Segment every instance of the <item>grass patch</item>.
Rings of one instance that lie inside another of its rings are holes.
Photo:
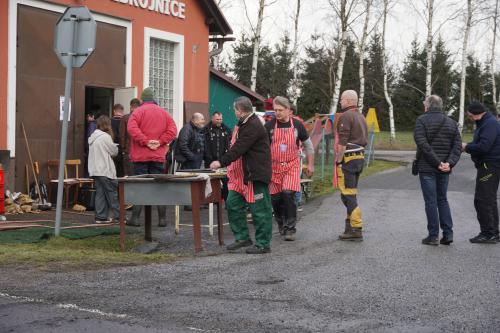
[[[396,132],[396,139],[393,140],[390,136],[390,132],[384,132],[376,133],[374,143],[375,149],[384,150],[415,150],[416,146],[413,137],[413,132],[408,131],[404,132]],[[473,141],[472,140],[473,133],[462,133],[462,141],[467,142]]]
[[[90,269],[95,269],[112,266],[133,265],[137,265],[166,262],[173,259],[172,255],[162,253],[144,254],[135,253],[129,251],[144,242],[142,235],[128,235],[126,239],[126,252],[121,252],[119,246],[119,235],[113,235],[111,236],[100,236],[83,239],[72,240],[61,237],[57,237],[51,238],[45,242],[33,244],[16,244],[0,245],[0,266],[9,266],[14,265],[49,270]]]
[[[313,198],[327,194],[333,193],[335,190],[332,185],[333,173],[333,165],[331,162],[325,165],[324,178],[322,179],[321,167],[321,163],[317,164],[315,170],[315,175],[313,176],[312,191],[311,195]],[[361,175],[361,178],[364,178],[379,172],[399,167],[405,164],[397,162],[386,161],[380,160],[376,160],[372,162],[368,168],[365,167]]]

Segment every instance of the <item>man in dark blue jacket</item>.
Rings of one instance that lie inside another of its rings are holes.
[[[470,239],[470,243],[485,243],[492,244],[500,242],[499,231],[499,215],[497,203],[497,195],[500,179],[500,124],[491,113],[487,112],[486,108],[480,103],[474,102],[469,105],[467,112],[469,118],[477,123],[472,143],[463,143],[462,148],[465,152],[469,153],[477,169],[476,185],[475,192],[474,203],[478,218],[481,232],[475,237]]]

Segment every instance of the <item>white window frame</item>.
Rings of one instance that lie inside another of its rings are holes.
[[[174,110],[167,110],[172,112],[172,116],[178,128],[181,128],[183,124],[183,118],[184,114],[183,110],[184,92],[184,37],[185,36],[147,27],[144,30],[144,69],[143,88],[149,87],[149,81],[150,77],[149,73],[150,61],[150,42],[151,38],[162,40],[168,42],[174,43],[174,75],[173,100]]]
[[[18,6],[23,5],[45,10],[58,13],[63,13],[68,6],[60,5],[38,0],[9,0],[8,15],[8,77],[7,100],[7,149],[9,149],[11,158],[15,158],[16,134],[16,88],[17,74],[16,70],[17,66],[17,22]],[[91,13],[96,21],[110,24],[126,28],[126,53],[125,76],[125,86],[131,86],[132,70],[132,22],[127,20],[106,15],[93,12]]]

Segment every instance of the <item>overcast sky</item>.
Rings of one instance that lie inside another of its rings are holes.
[[[403,61],[411,46],[411,42],[416,36],[421,45],[425,44],[427,30],[424,22],[415,9],[424,8],[424,0],[395,0],[388,20],[387,37],[387,50],[391,65],[401,68]],[[459,67],[460,63],[464,24],[464,18],[460,7],[466,6],[466,1],[436,0],[437,7],[435,16],[434,27],[435,34],[437,29],[455,58],[455,65]],[[327,0],[302,0],[302,8],[300,18],[300,33],[299,40],[302,47],[308,44],[313,33],[326,33],[332,36],[336,33],[336,29],[331,19],[333,12]],[[297,0],[277,0],[275,3],[266,8],[265,19],[263,26],[263,39],[265,43],[274,44],[287,32],[293,37],[293,17]],[[222,0],[222,9],[234,32],[234,36],[238,38],[242,33],[251,31],[249,21],[245,14],[243,0]],[[487,23],[483,21],[472,29],[469,51],[475,54],[482,61],[486,61],[489,57],[492,32],[488,30]],[[246,0],[249,15],[254,25],[257,18],[258,0]],[[377,8],[371,19],[372,24],[379,20],[382,10]],[[360,31],[364,22],[362,17],[354,24],[355,30]],[[484,10],[475,12],[477,18],[487,16]],[[449,20],[449,16],[456,16],[455,20]],[[459,11],[460,15],[452,15]]]

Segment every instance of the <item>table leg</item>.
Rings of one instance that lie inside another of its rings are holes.
[[[213,203],[209,203],[209,213],[208,211],[209,217],[209,234],[212,238],[213,234],[214,225],[213,216]]]
[[[223,219],[222,215],[223,207],[222,202],[221,200],[216,203],[217,205],[217,215],[218,231],[218,235],[219,245],[224,245],[224,238],[223,223]]]
[[[120,182],[119,187],[119,195],[120,213],[119,217],[120,231],[120,247],[121,251],[125,251],[125,214],[124,191],[124,184]]]
[[[80,185],[78,184],[75,189],[74,194],[74,204],[78,204],[78,199],[79,189]]]
[[[175,233],[176,235],[179,234],[180,230],[180,207],[181,206],[177,205],[175,207]]]
[[[200,197],[203,190],[203,186],[200,186],[205,183],[203,182],[196,181],[191,183],[191,193],[192,209],[192,213],[193,231],[195,252],[199,252],[202,251],[201,233],[200,214]]]
[[[151,222],[152,216],[152,207],[151,205],[147,205],[146,207],[145,205],[145,239],[146,241],[151,242],[152,240],[152,220]]]

